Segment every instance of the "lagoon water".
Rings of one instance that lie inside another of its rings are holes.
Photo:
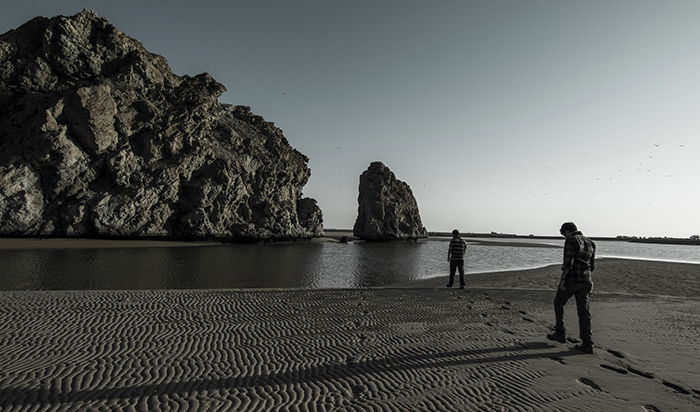
[[[381,286],[447,274],[446,241],[432,239],[427,241],[378,243],[357,242],[348,244],[325,243],[264,245],[231,245],[196,247],[173,247],[96,249],[50,249],[0,250],[0,290],[151,289],[285,288],[345,288]],[[469,244],[466,259],[466,269],[468,274],[539,267],[560,262],[563,241],[545,241],[517,239],[517,242],[551,244],[550,248]],[[598,240],[598,256],[648,259],[695,263],[700,264],[700,246],[644,244]]]

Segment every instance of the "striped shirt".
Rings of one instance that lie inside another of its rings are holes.
[[[452,261],[460,260],[464,260],[464,256],[466,251],[466,242],[460,237],[454,237],[450,242],[448,252],[448,258]]]
[[[585,282],[591,280],[591,273],[595,267],[595,243],[586,237],[579,231],[566,238],[564,248],[564,258],[562,268],[563,271],[568,271],[566,277],[568,279],[577,282]]]

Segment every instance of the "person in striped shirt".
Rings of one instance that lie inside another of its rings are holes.
[[[459,231],[455,229],[452,232],[453,237],[450,242],[448,250],[448,260],[450,264],[450,278],[447,287],[452,287],[456,270],[459,270],[460,278],[460,289],[464,289],[465,284],[464,275],[464,257],[466,250],[466,243],[460,236]]]

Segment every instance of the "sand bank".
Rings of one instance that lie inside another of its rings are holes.
[[[551,322],[551,290],[475,289],[463,291],[414,283],[411,287],[340,290],[78,291],[60,292],[1,292],[0,301],[0,410],[81,410],[95,408],[150,410],[385,410],[389,411],[482,410],[698,410],[700,403],[699,365],[700,307],[698,297],[616,295],[611,292],[594,295],[594,337],[599,346],[595,355],[583,355],[571,350],[572,345],[554,344],[543,338]],[[654,269],[645,262],[637,262],[638,276],[645,280]],[[570,331],[576,331],[572,309],[566,314]],[[531,285],[524,276],[519,287]],[[675,273],[665,273],[671,281]]]
[[[596,269],[593,274],[594,293],[602,292],[624,294],[683,296],[700,298],[700,264],[680,263],[629,259],[603,258],[596,261]],[[558,283],[560,273],[560,265],[551,265],[541,268],[467,275],[466,280],[471,287],[486,288],[554,290]],[[391,287],[406,287],[435,288],[444,287],[448,278],[446,273],[444,276],[395,285]]]

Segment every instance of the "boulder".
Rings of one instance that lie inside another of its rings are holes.
[[[384,240],[415,239],[427,237],[427,230],[423,227],[416,200],[408,184],[397,179],[392,171],[380,162],[372,162],[369,167],[360,177],[358,203],[358,216],[354,226],[354,235],[361,239],[368,240]]]
[[[322,213],[315,200],[302,197],[302,190],[310,175],[307,156],[292,148],[280,129],[251,112],[249,107],[224,104],[217,100],[226,88],[206,73],[191,77],[173,74],[164,58],[152,53],[93,12],[84,11],[72,16],[38,17],[0,36],[0,235],[83,236],[115,237],[150,236],[180,238],[281,239],[314,237],[322,234]]]

